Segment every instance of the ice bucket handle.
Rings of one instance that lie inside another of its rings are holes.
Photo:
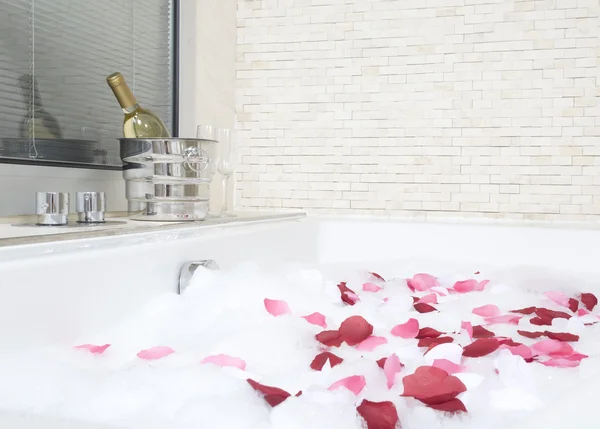
[[[191,171],[198,173],[206,169],[210,162],[210,158],[207,152],[202,149],[195,147],[189,147],[184,150],[183,156],[184,160],[183,164],[185,168]]]

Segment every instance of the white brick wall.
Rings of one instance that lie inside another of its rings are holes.
[[[236,204],[245,208],[277,207],[344,212],[413,215],[463,215],[553,220],[600,220],[600,67],[600,4],[593,0],[238,0],[237,118],[241,142]]]

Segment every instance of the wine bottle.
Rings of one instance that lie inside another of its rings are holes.
[[[27,116],[25,117],[20,126],[20,137],[27,139],[62,139],[62,133],[59,123],[56,118],[46,111],[42,103],[37,81],[32,75],[27,74],[20,77],[19,82],[25,102],[28,108]],[[33,91],[33,100],[30,98]]]
[[[152,112],[139,106],[134,95],[121,74],[117,72],[112,74],[106,78],[109,86],[110,86],[124,113],[123,133],[125,138],[139,138],[170,137],[169,131],[159,117]]]

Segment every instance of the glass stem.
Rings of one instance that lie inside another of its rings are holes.
[[[222,214],[226,214],[228,210],[228,199],[227,201],[228,193],[228,189],[227,188],[229,176],[222,175],[222,205],[221,212]]]

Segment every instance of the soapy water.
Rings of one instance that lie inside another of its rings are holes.
[[[124,428],[221,429],[356,429],[368,427],[356,408],[364,399],[375,402],[391,401],[396,410],[401,428],[505,428],[537,413],[557,412],[564,395],[576,395],[581,386],[600,376],[600,345],[596,339],[598,317],[585,311],[568,319],[556,318],[547,326],[531,325],[531,315],[519,315],[509,311],[534,306],[569,313],[562,300],[587,292],[574,283],[553,284],[530,277],[530,286],[497,281],[486,273],[465,272],[433,277],[413,277],[393,264],[377,267],[385,282],[367,271],[348,266],[316,269],[289,267],[275,272],[247,263],[225,273],[199,268],[183,295],[162,295],[118,326],[84,339],[70,347],[59,346],[0,356],[0,408]],[[516,330],[577,334],[580,340],[568,343],[573,348],[572,356],[585,355],[575,367],[548,367],[537,361],[529,363],[505,348],[477,358],[460,356],[461,348],[472,343],[465,322],[486,327],[498,337],[507,337],[534,350],[532,345],[548,338],[531,339],[518,334]],[[404,378],[424,366],[431,367],[436,356],[463,366],[455,375],[467,388],[457,396],[468,412],[450,413],[434,410],[415,398],[402,396]],[[372,336],[385,339],[385,344],[325,346],[314,337],[324,330],[337,330],[346,318],[359,315],[373,326]],[[454,339],[453,343],[431,348],[417,347],[417,340],[391,334],[394,328],[408,337],[406,322],[415,318],[420,328],[430,327]],[[248,379],[289,392],[290,396],[274,407],[248,383]],[[320,372],[311,368],[312,360],[326,349],[344,361],[332,367],[329,360]],[[403,365],[396,374],[379,366],[376,361],[395,355]],[[484,284],[483,290],[464,293],[450,292],[460,280],[475,279],[467,287]],[[485,324],[500,311],[500,315],[522,316],[517,325],[509,323]],[[423,313],[416,312],[413,297],[424,299],[438,311]],[[338,282],[345,281],[354,305],[343,303]],[[351,377],[360,382],[352,386],[331,388],[336,382]],[[409,283],[424,290],[410,290]]]

